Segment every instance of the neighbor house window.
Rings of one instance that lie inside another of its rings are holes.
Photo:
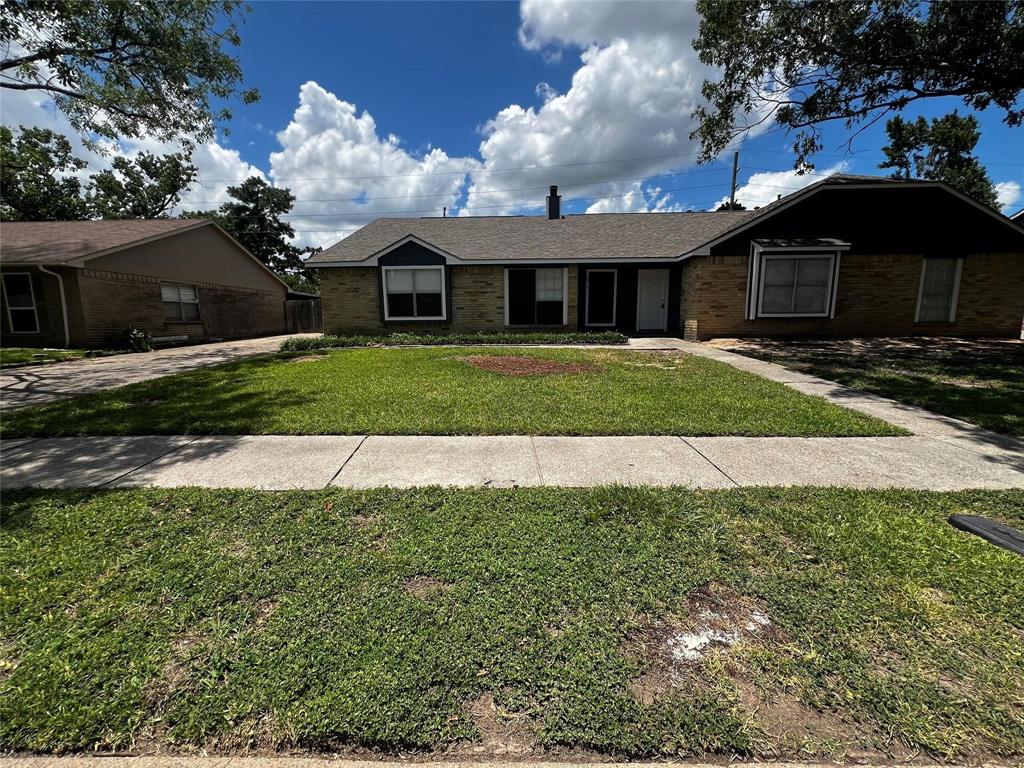
[[[918,302],[915,322],[954,322],[962,267],[962,258],[933,258],[923,260]]]
[[[3,273],[3,292],[11,333],[18,334],[39,333],[38,316],[31,273]]]
[[[446,308],[444,298],[444,267],[438,266],[422,267],[383,268],[385,292],[385,320],[442,320],[446,318]]]
[[[161,283],[161,290],[165,319],[172,322],[191,321],[198,321],[200,317],[198,293],[197,288],[193,285],[173,283]]]
[[[513,326],[551,325],[563,325],[567,323],[567,270],[563,268],[515,268],[506,270],[505,302],[506,310],[506,324]]]

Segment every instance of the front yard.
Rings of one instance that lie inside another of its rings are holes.
[[[580,749],[626,757],[724,754],[805,759],[811,755],[909,758],[920,752],[975,761],[1024,757],[1024,559],[949,527],[944,518],[955,511],[982,514],[1024,526],[1024,492],[946,494],[801,489],[703,492],[642,489],[427,490],[291,492],[161,490],[5,493],[0,548],[0,750],[277,751],[427,750],[454,757],[484,754],[555,756]]]
[[[635,351],[480,347],[417,349],[355,349],[260,358],[186,373],[5,414],[3,436],[117,434],[462,434],[847,436],[904,434],[888,424],[708,359],[677,353],[648,353]]]
[[[79,359],[86,354],[86,350],[70,349],[45,349],[33,348],[1,347],[0,352],[0,368],[33,364],[56,362]]]
[[[1024,435],[1024,342],[1015,340],[905,339],[805,340],[721,340],[715,345],[946,415],[965,420],[995,431],[1013,435]]]

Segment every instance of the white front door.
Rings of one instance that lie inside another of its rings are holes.
[[[639,269],[638,274],[637,303],[637,331],[666,331],[668,315],[669,269]]]

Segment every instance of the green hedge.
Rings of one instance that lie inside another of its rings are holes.
[[[627,336],[617,332],[499,332],[497,333],[429,334],[395,333],[381,336],[359,335],[325,335],[318,337],[303,337],[287,339],[282,345],[281,351],[298,351],[333,348],[411,345],[498,345],[611,344],[626,344]]]

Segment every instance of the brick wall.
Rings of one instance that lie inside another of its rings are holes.
[[[172,336],[187,335],[191,342],[215,338],[235,338],[285,333],[286,328],[283,296],[277,292],[238,288],[212,284],[198,283],[200,306],[200,321],[179,323],[165,321],[159,278],[84,269],[79,271],[76,288],[82,319],[72,325],[73,345],[100,347],[118,344],[128,327],[141,328],[156,336]]]
[[[741,336],[796,335],[880,336],[887,335],[942,335],[1019,337],[1024,316],[1024,254],[973,254],[965,258],[955,323],[914,323],[922,259],[917,255],[868,255],[844,254],[841,261],[835,319],[784,318],[745,320],[748,256],[714,256],[693,258],[683,263],[680,320],[686,339]]]
[[[379,272],[377,267],[324,268],[319,271],[325,333],[342,334],[378,334],[402,331],[433,332],[494,332],[504,330],[504,266],[455,266],[450,269],[451,313],[450,321],[445,323],[381,322]],[[576,266],[568,266],[568,328],[577,328],[578,271]]]

